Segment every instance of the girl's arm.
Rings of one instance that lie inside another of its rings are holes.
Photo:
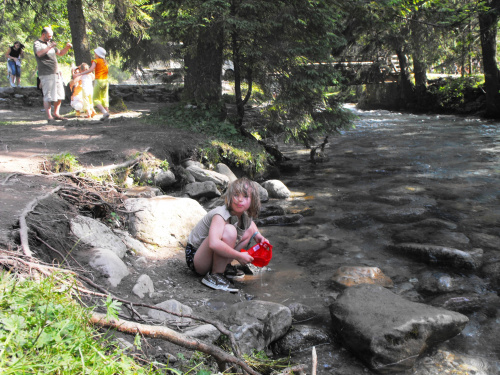
[[[6,56],[9,60],[11,58],[10,55],[11,51],[11,47],[9,47],[7,54],[6,52]]]
[[[96,67],[96,65],[95,61],[92,61],[92,64],[86,71],[78,73],[76,76],[81,76],[81,75],[89,73],[94,71]]]
[[[254,237],[256,242],[259,243],[265,242],[269,242],[260,232],[254,222],[253,221],[250,227],[252,234],[256,232],[257,232],[257,235]]]

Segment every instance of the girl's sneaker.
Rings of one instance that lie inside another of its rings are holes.
[[[234,293],[239,291],[239,289],[235,288],[226,277],[222,274],[211,274],[209,271],[202,280],[201,282],[205,285],[213,289],[226,291]]]
[[[228,264],[224,273],[224,276],[229,279],[240,279],[244,277],[246,275],[245,274],[242,270],[231,264]]]

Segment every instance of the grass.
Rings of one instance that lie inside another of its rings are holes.
[[[73,154],[69,153],[63,153],[59,154],[50,156],[52,169],[55,173],[64,172],[70,172],[78,170],[81,167],[77,159]]]
[[[39,282],[18,278],[6,272],[0,272],[0,373],[5,374],[115,374],[154,374],[158,373],[149,368],[141,366],[111,342],[104,339],[102,335],[88,323],[90,309],[81,307],[71,296],[70,289],[62,287],[55,277],[45,278]]]
[[[92,307],[83,307],[78,301],[71,286],[75,279],[61,273],[37,280],[22,278],[5,271],[0,271],[0,373],[4,375],[24,374],[73,375],[85,374],[112,375],[156,375],[163,374],[188,375],[209,375],[214,373],[214,361],[204,353],[196,352],[188,359],[179,353],[181,371],[160,363],[144,365],[137,363],[134,358],[126,353],[111,340],[112,335],[105,335],[89,324]],[[263,351],[243,356],[249,365],[263,374],[269,374],[277,370],[290,366],[289,358],[270,360]],[[103,304],[107,309],[108,315],[116,318],[121,304],[109,297]],[[133,342],[138,352],[141,348],[141,338],[138,334]],[[142,363],[148,363],[146,358]]]

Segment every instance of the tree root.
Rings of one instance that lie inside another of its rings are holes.
[[[30,257],[34,256],[30,249],[29,245],[28,236],[28,227],[26,221],[26,217],[34,208],[38,203],[40,201],[46,198],[55,193],[61,189],[61,187],[57,187],[48,193],[31,201],[22,212],[19,219],[20,231],[20,238],[21,246],[25,255]]]
[[[152,326],[113,318],[107,319],[105,314],[93,313],[90,322],[103,327],[111,327],[119,331],[131,334],[135,334],[139,333],[144,336],[163,339],[188,349],[200,351],[210,355],[215,358],[220,367],[224,367],[224,364],[230,363],[239,366],[248,373],[254,375],[260,374],[247,365],[245,361],[225,352],[221,349],[215,346],[207,344],[162,326]]]

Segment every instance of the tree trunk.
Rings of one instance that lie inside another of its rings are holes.
[[[485,80],[484,88],[486,93],[486,115],[491,117],[500,118],[500,85],[499,80],[500,76],[496,56],[497,26],[500,7],[500,0],[493,0],[488,4],[491,8],[490,10],[479,14],[480,34],[483,59],[483,65]]]
[[[419,20],[417,15],[413,22],[410,23],[411,31],[413,65],[415,81],[415,91],[417,96],[417,100],[421,101],[421,100],[425,94],[427,82],[426,69],[427,68],[422,46],[423,41],[422,36],[425,32]]]
[[[68,18],[71,31],[73,48],[75,56],[75,62],[77,66],[84,62],[90,64],[91,58],[86,28],[86,20],[83,11],[82,0],[67,0]]]
[[[400,68],[400,76],[401,96],[404,103],[406,105],[413,103],[415,99],[415,97],[412,82],[411,84],[410,75],[408,69],[408,62],[406,56],[403,51],[402,47],[397,47],[395,50],[398,57]]]
[[[183,99],[194,103],[199,106],[205,106],[209,108],[220,108],[222,95],[222,83],[221,78],[223,59],[223,31],[219,25],[213,25],[206,28],[199,33],[198,38],[187,42],[187,51],[184,57],[186,72],[184,83]]]

